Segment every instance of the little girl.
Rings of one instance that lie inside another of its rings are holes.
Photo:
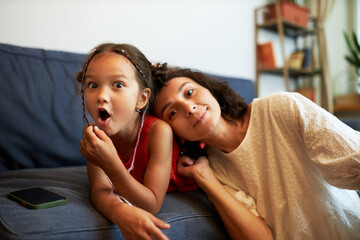
[[[119,196],[137,206],[155,215],[159,211],[167,191],[182,190],[195,190],[197,185],[179,178],[176,173],[176,163],[179,153],[179,149],[173,137],[173,132],[167,123],[150,115],[146,114],[147,109],[152,100],[151,95],[152,84],[151,77],[151,64],[147,59],[136,47],[126,44],[117,44],[107,43],[95,47],[85,61],[82,70],[76,78],[81,85],[84,117],[88,125],[84,128],[80,151],[87,161],[87,167],[91,190],[92,201],[99,212],[119,226],[120,222],[115,215],[121,212],[115,209],[119,204]],[[85,108],[95,122],[91,126],[86,118]]]

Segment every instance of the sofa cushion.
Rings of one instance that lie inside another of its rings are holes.
[[[352,128],[357,131],[360,131],[360,119],[358,118],[354,118],[346,117],[348,118],[342,117],[339,118],[339,119],[346,124]]]
[[[19,170],[13,171],[4,171],[0,173],[0,233],[1,239],[15,240],[24,239],[34,240],[39,239],[45,239],[49,240],[56,239],[123,239],[119,229],[96,211],[90,201],[89,185],[85,166],[73,167]],[[158,217],[171,225],[171,229],[164,231],[170,239],[228,239],[227,233],[216,212],[204,193],[200,191],[193,192],[176,192],[167,194]],[[31,186],[38,186],[46,188],[67,197],[67,204],[55,207],[37,210],[30,210],[11,200],[7,199],[6,193]]]
[[[0,130],[1,134],[0,143],[0,170],[41,167],[53,167],[77,165],[85,163],[79,152],[79,144],[84,124],[82,120],[81,105],[81,99],[75,90],[75,76],[81,67],[84,55],[80,54],[29,48],[0,44]]]

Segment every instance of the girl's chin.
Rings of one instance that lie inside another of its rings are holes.
[[[108,124],[110,120],[110,118],[105,119],[107,120],[102,120],[100,117],[96,122],[99,128],[101,127],[105,127],[107,124],[108,126]]]
[[[97,124],[98,128],[104,132],[107,136],[111,136],[114,135],[113,130],[107,125],[103,125]]]

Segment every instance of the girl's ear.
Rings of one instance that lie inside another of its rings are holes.
[[[136,105],[136,109],[140,110],[144,108],[148,102],[150,98],[151,92],[152,91],[148,88],[146,88],[142,90],[141,91],[139,95],[138,101]]]

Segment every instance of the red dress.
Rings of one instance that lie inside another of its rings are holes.
[[[135,179],[141,183],[143,183],[144,174],[148,164],[149,159],[149,155],[147,150],[147,146],[149,131],[151,126],[154,121],[158,120],[158,118],[147,114],[144,119],[143,128],[141,133],[139,142],[135,157],[133,169],[129,172]],[[186,179],[179,176],[177,172],[177,160],[179,159],[179,155],[180,149],[174,137],[173,144],[172,160],[171,175],[168,190],[168,192],[179,190],[180,191],[193,191],[197,189],[197,186],[194,180],[190,179]],[[131,166],[131,160],[125,162],[121,156],[119,155],[126,168],[129,169]],[[130,158],[133,159],[134,152]]]

